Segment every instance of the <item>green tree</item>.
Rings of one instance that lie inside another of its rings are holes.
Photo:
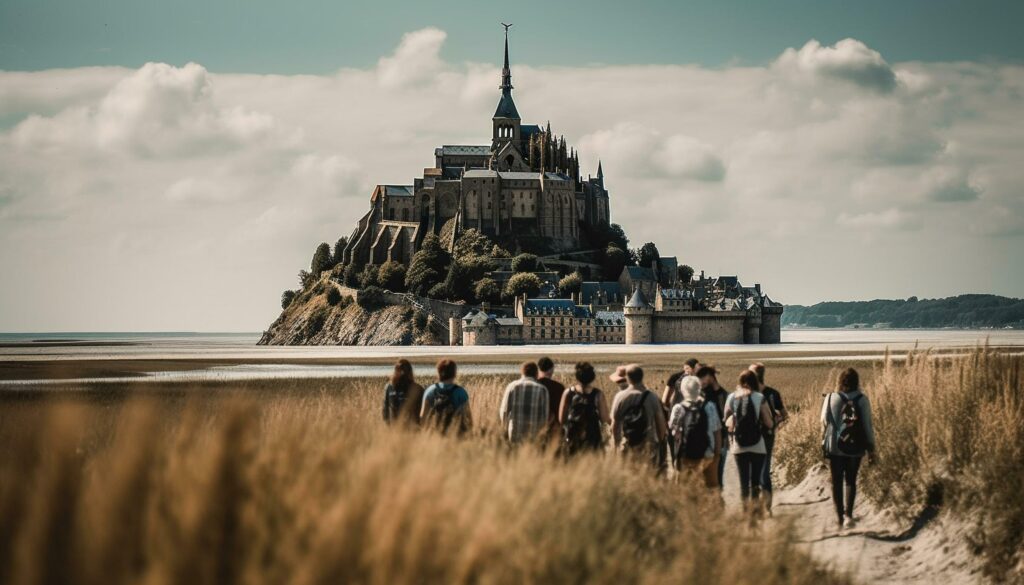
[[[604,259],[602,268],[604,279],[611,281],[618,280],[627,262],[627,254],[623,249],[613,245],[609,245],[604,253]]]
[[[318,244],[311,261],[310,271],[315,277],[319,277],[322,272],[332,267],[331,252],[330,246],[325,242]]]
[[[298,278],[300,283],[301,288],[304,290],[308,289],[316,280],[313,274],[308,271],[304,270],[300,270],[298,274]]]
[[[504,292],[504,296],[508,298],[515,298],[523,294],[528,297],[535,297],[539,292],[542,283],[540,279],[537,275],[530,273],[519,273],[512,276],[506,284]]]
[[[478,280],[474,289],[474,294],[478,302],[486,302],[495,303],[500,302],[502,290],[499,284],[493,278],[485,278]]]
[[[449,260],[447,252],[442,248],[438,237],[431,233],[425,237],[419,249],[413,257],[406,275],[406,287],[409,292],[420,295],[425,295],[444,278]]]
[[[293,301],[297,295],[296,291],[292,290],[284,290],[281,296],[281,305],[282,309],[286,309]]]
[[[652,242],[646,242],[637,252],[637,265],[646,268],[650,268],[653,262],[655,262],[660,259],[660,254],[656,245]]]
[[[496,244],[492,248],[491,253],[492,258],[512,258],[511,253],[507,250]]]
[[[332,253],[332,261],[333,265],[338,265],[342,264],[343,258],[343,254],[348,242],[346,237],[340,237],[335,244]]]
[[[453,251],[453,258],[460,259],[469,256],[489,256],[495,245],[486,235],[475,229],[472,228],[465,231],[454,244]]]
[[[406,267],[400,263],[393,261],[389,261],[381,265],[377,278],[377,284],[381,287],[385,289],[397,292],[403,292],[405,289]]]
[[[372,286],[376,286],[378,281],[379,269],[378,267],[371,265],[366,265],[360,273],[359,276],[359,282],[360,288],[366,288]]]
[[[529,272],[533,272],[537,270],[538,263],[538,259],[536,255],[527,253],[517,255],[513,260],[511,264],[513,272],[518,273]]]
[[[685,264],[678,266],[677,271],[678,278],[680,282],[683,286],[688,286],[691,282],[695,272],[693,268],[688,265]]]
[[[384,305],[383,296],[383,291],[378,287],[371,285],[359,291],[357,298],[357,304],[365,310],[374,310]]]
[[[582,274],[578,271],[565,276],[560,280],[558,285],[560,293],[564,296],[568,297],[572,294],[580,291],[583,280]]]
[[[326,295],[326,299],[329,305],[334,306],[338,305],[341,301],[342,297],[341,293],[337,287],[332,284],[327,289]]]
[[[358,263],[352,262],[345,267],[342,278],[345,285],[351,288],[357,288],[360,286],[359,279],[362,268]]]

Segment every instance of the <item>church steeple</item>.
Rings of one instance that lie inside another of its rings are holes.
[[[512,85],[508,49],[508,29],[513,25],[502,23],[505,28],[504,59],[501,84],[498,88],[502,90],[499,103],[492,119],[492,148],[496,150],[502,144],[510,141],[518,148],[520,147],[521,135],[521,120],[511,95]]]

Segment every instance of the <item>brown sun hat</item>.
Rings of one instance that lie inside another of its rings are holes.
[[[614,372],[608,377],[612,382],[617,384],[626,380],[626,376],[627,366],[618,366]]]

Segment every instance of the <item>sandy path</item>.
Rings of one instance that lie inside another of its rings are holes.
[[[769,529],[793,523],[802,544],[811,555],[828,566],[849,573],[858,583],[887,584],[920,583],[967,584],[984,583],[977,560],[968,553],[961,527],[940,515],[917,531],[911,530],[911,523],[899,522],[888,514],[880,512],[862,497],[857,504],[858,525],[850,530],[837,530],[831,498],[828,471],[822,466],[797,486],[777,490],[774,499],[774,516],[765,523]],[[726,469],[724,497],[727,506],[738,511],[740,503],[738,474],[731,454]]]

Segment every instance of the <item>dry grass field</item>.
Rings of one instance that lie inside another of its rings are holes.
[[[529,583],[574,582],[842,583],[848,580],[810,559],[787,524],[757,526],[722,509],[719,500],[691,487],[658,479],[611,456],[589,456],[568,462],[533,447],[511,450],[498,438],[496,414],[501,390],[510,376],[464,376],[476,424],[472,435],[461,439],[387,427],[379,421],[382,379],[259,381],[240,386],[213,383],[112,385],[3,393],[0,403],[0,583]],[[926,355],[877,367],[857,363],[875,407],[882,459],[864,474],[866,496],[893,504],[909,518],[939,491],[948,509],[975,518],[974,543],[994,578],[1019,578],[1022,516],[1022,359],[981,351],[966,358],[933,360]],[[769,363],[768,382],[782,390],[794,416],[777,447],[789,481],[798,481],[818,460],[820,395],[837,373],[834,363]],[[718,365],[723,386],[731,387],[747,358],[723,356]],[[659,390],[671,364],[654,360],[646,378]],[[429,382],[429,368],[418,367],[420,382]],[[600,376],[610,372],[611,363],[600,363]]]

